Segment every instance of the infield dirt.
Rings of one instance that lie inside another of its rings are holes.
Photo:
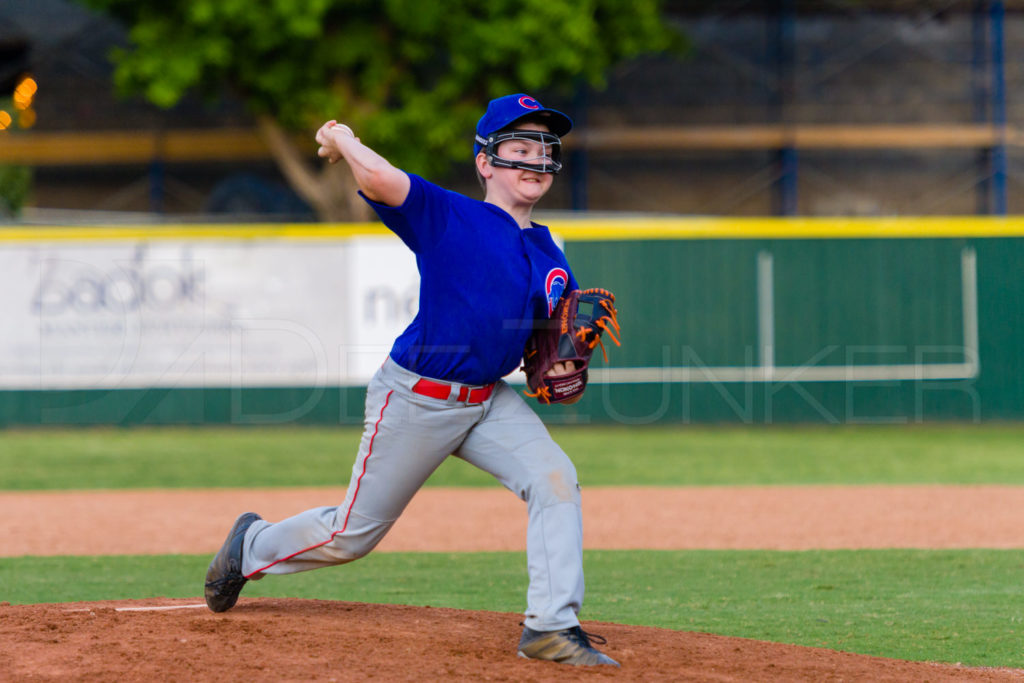
[[[933,485],[884,486],[760,486],[738,487],[585,487],[583,494],[585,547],[589,549],[761,549],[786,550],[864,548],[1024,548],[1024,487],[991,485],[957,486]],[[239,490],[234,489],[22,492],[0,492],[0,556],[203,553],[216,551],[235,516],[252,509],[273,522],[315,506],[338,504],[344,499],[344,488]],[[439,552],[516,551],[525,549],[526,506],[503,488],[425,488],[419,491],[377,551],[426,551]]]

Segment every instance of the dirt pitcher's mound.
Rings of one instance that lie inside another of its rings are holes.
[[[159,600],[19,606],[0,605],[0,657],[11,680],[150,681],[154,680],[381,681],[481,680],[524,681],[613,679],[619,681],[1024,681],[1021,670],[964,668],[959,666],[908,662],[802,647],[644,627],[589,623],[584,626],[609,638],[604,650],[623,664],[621,670],[607,667],[580,669],[516,658],[514,648],[520,633],[519,615],[447,609],[288,599],[242,599],[232,611],[218,615],[208,612],[201,600]]]

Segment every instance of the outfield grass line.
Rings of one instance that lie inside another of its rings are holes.
[[[948,484],[1024,484],[1024,423],[975,425],[955,424],[841,426],[654,426],[592,425],[584,427],[551,426],[552,436],[572,459],[584,485]],[[0,490],[57,490],[61,489],[322,486],[325,481],[345,487],[360,443],[361,429],[348,427],[162,428],[19,430],[5,432],[0,450]],[[493,487],[494,478],[456,458],[448,458],[428,481],[426,485]]]

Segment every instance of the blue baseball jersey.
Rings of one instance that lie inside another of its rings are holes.
[[[427,377],[475,385],[492,383],[518,367],[535,319],[547,319],[564,290],[579,288],[562,250],[555,244],[547,227],[534,223],[532,228],[522,230],[507,212],[496,206],[442,188],[410,173],[410,192],[401,206],[389,207],[364,197],[384,222],[415,254],[420,277],[419,310],[413,321],[396,340],[390,353],[393,360],[408,370]]]

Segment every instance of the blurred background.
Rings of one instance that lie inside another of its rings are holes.
[[[362,243],[338,226],[372,220],[342,168],[319,164],[311,136],[322,121],[338,117],[398,166],[475,197],[479,192],[470,163],[473,125],[490,97],[525,91],[576,119],[576,130],[564,141],[570,162],[540,212],[562,235],[577,274],[622,293],[625,326],[660,331],[617,352],[588,405],[553,415],[565,420],[907,421],[1020,417],[1024,394],[1019,375],[1024,329],[1018,273],[1022,258],[1017,222],[994,224],[982,218],[1023,212],[1024,2],[801,0],[706,2],[592,0],[501,3],[322,0],[251,7],[240,2],[124,0],[6,0],[0,8],[0,213],[8,273],[20,272],[24,300],[7,297],[7,355],[31,360],[3,365],[7,423],[213,421],[356,420],[361,402],[345,393],[365,379],[342,348],[376,357],[415,310],[415,281],[369,281],[398,255],[379,252],[372,226]],[[274,330],[315,349],[307,359],[277,356],[269,335],[258,363],[246,364],[239,319],[285,320]],[[233,225],[308,225],[260,252],[251,246],[210,251]],[[307,282],[308,255],[280,255],[329,237],[346,277]],[[54,227],[208,226],[208,234],[85,232],[48,241]],[[192,357],[189,335],[158,352],[145,329],[225,335]],[[312,289],[323,292],[302,319],[293,303]],[[155,261],[177,265],[143,288]],[[794,220],[821,220],[794,241]],[[105,328],[82,316],[96,308],[104,308]],[[174,295],[143,306],[161,286]],[[294,263],[274,280],[266,267]],[[333,316],[341,321],[328,331],[315,320]],[[614,227],[598,240],[594,220]],[[177,306],[196,305],[185,324]],[[370,335],[377,313],[390,320]],[[695,224],[719,231],[709,242]],[[67,360],[76,346],[95,350]]]
[[[679,37],[672,46],[658,32],[625,24],[616,29],[653,42],[593,54],[594,65],[567,64],[556,80],[534,84],[504,64],[493,83],[526,89],[577,119],[573,161],[545,209],[728,215],[910,215],[1020,212],[1021,146],[1024,3],[938,0],[910,2],[868,0],[687,2],[667,1],[649,12]],[[233,61],[247,57],[239,41],[255,41],[263,27],[211,30],[196,19],[179,45],[141,48],[155,64],[122,64],[123,74],[115,78],[111,55],[132,44],[132,31],[157,44],[164,37],[126,3],[93,1],[93,8],[62,0],[7,0],[0,9],[0,106],[6,113],[0,163],[32,169],[27,190],[6,187],[25,222],[89,218],[93,212],[134,212],[179,220],[211,214],[254,214],[266,218],[311,219],[315,212],[289,183],[257,128],[257,114],[269,110],[298,135],[309,158],[314,119],[299,122],[281,115],[294,97],[286,90],[301,78],[276,76],[282,88],[254,87]],[[539,30],[559,36],[594,18],[602,3],[572,4]],[[270,42],[260,53],[261,64],[286,64],[285,70],[331,74],[331,67],[309,67],[303,55]],[[398,90],[384,95],[368,92],[338,99],[338,118],[406,99]],[[472,192],[474,183],[465,149],[460,163],[432,171],[439,181]],[[424,108],[418,128],[408,126],[407,146],[417,146],[452,110]],[[338,2],[312,21],[343,23],[363,10],[360,3]],[[505,19],[494,18],[490,36],[483,16],[479,42],[466,53],[488,54]],[[488,64],[482,74],[466,79],[465,99],[482,108]],[[350,39],[343,28],[309,33],[306,44]],[[400,50],[420,37],[404,34],[362,50]],[[223,58],[195,58],[204,41],[227,41]],[[377,79],[374,65],[356,64],[352,83]],[[171,20],[187,13],[188,2],[155,6]],[[158,80],[163,69],[193,70],[169,85]],[[390,20],[384,11],[364,19],[379,28]],[[299,103],[324,117],[330,106]],[[348,57],[336,54],[336,72],[344,70]],[[201,134],[222,131],[218,143]],[[410,65],[396,54],[390,66]],[[528,2],[519,12],[528,17],[534,8]],[[239,21],[226,13],[215,21]],[[546,61],[566,60],[556,51]]]

